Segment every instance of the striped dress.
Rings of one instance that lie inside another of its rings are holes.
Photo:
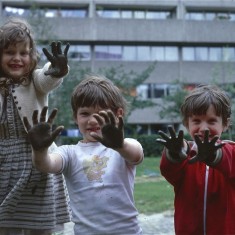
[[[67,193],[63,177],[61,174],[54,175],[41,173],[32,166],[31,146],[27,139],[26,133],[14,102],[10,88],[9,95],[3,96],[0,95],[2,98],[0,113],[0,228],[7,227],[31,229],[53,229],[57,224],[61,224],[70,221]]]

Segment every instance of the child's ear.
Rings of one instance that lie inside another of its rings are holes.
[[[227,118],[227,120],[225,124],[224,125],[223,132],[227,131],[231,123],[231,119],[229,118]]]
[[[122,108],[119,108],[116,113],[116,115],[117,117],[125,115],[124,114],[124,112]]]

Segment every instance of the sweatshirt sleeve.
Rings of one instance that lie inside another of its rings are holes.
[[[180,181],[182,177],[184,177],[185,168],[186,168],[188,163],[188,159],[187,158],[181,162],[177,163],[173,163],[169,160],[167,159],[166,154],[166,150],[164,149],[163,151],[161,160],[160,165],[160,169],[162,176],[164,176],[168,182],[174,186]]]
[[[222,158],[220,162],[216,165],[213,167],[218,170],[227,178],[235,180],[235,143],[226,143],[222,148]]]
[[[50,61],[43,66],[43,68],[37,69],[34,71],[33,76],[33,81],[35,85],[35,88],[40,92],[44,93],[48,93],[52,90],[60,86],[60,85],[63,81],[63,77],[61,78],[56,78],[49,75],[45,76],[47,75],[44,74],[48,69],[51,64]]]

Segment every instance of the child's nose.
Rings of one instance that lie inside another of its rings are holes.
[[[89,119],[88,123],[91,124],[97,124],[98,122],[96,118],[92,115],[91,116]]]
[[[13,60],[20,60],[20,55],[17,53],[13,55]]]
[[[200,126],[200,131],[199,129],[200,133],[203,133],[203,135],[205,131],[208,130],[209,130],[208,125],[206,123],[202,123]]]

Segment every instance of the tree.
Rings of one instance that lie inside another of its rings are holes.
[[[57,89],[52,93],[49,99],[49,108],[58,108],[59,110],[55,123],[59,125],[63,124],[65,127],[65,129],[71,128],[75,128],[75,124],[72,117],[72,111],[70,102],[71,94],[75,86],[83,79],[85,74],[92,73],[90,67],[83,67],[82,62],[78,62],[70,61],[70,71],[68,76],[64,80],[63,84]],[[100,68],[96,73],[101,74],[108,78],[116,84],[122,92],[129,104],[129,112],[136,108],[146,107],[147,106],[152,105],[152,101],[144,101],[138,100],[136,92],[136,87],[144,82],[149,76],[155,67],[155,63],[153,63],[140,73],[137,73],[133,71],[127,71],[123,65],[116,67],[110,67]]]
[[[150,76],[151,72],[155,69],[156,63],[155,61],[154,63],[150,64],[146,69],[139,73],[132,71],[134,70],[128,71],[127,71],[123,65],[117,66],[119,67],[102,68],[98,71],[114,82],[121,90],[123,94],[129,103],[130,104],[129,108],[129,112],[128,114],[135,109],[140,108],[141,108],[153,105],[153,103],[149,100],[142,100],[138,99],[138,95],[136,92],[136,87],[140,85]]]
[[[168,95],[163,98],[163,102],[162,109],[160,113],[160,116],[163,118],[167,116],[173,118],[179,117],[181,115],[180,113],[180,109],[183,102],[184,98],[188,93],[188,92],[184,87],[183,83],[179,82],[180,81],[176,81],[172,83],[178,85],[178,89],[173,93]]]

